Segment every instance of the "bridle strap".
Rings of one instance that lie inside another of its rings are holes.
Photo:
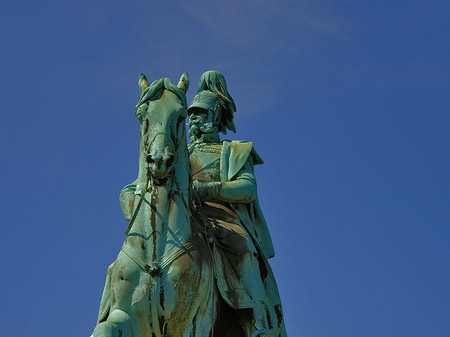
[[[134,255],[132,251],[124,244],[121,249],[130,259],[134,262],[145,272],[150,274],[150,276],[154,278],[159,276],[161,272],[165,269],[178,258],[185,254],[189,253],[194,247],[193,243],[189,241],[180,247],[173,253],[161,262],[158,266],[157,264],[152,266],[148,265],[144,260],[139,257]]]
[[[146,193],[147,193],[148,189],[148,184],[150,180],[150,176],[147,171],[147,179],[144,188],[141,192],[141,196],[139,200],[138,204],[135,210],[127,228],[125,232],[125,233],[127,236],[132,227],[136,218],[141,205]]]
[[[147,176],[146,182],[144,188],[141,192],[141,196],[139,200],[138,204],[135,210],[127,228],[125,232],[127,236],[132,227],[139,211],[141,205],[146,193],[148,192],[149,188],[149,183],[151,179],[151,176],[147,167],[146,177]],[[146,155],[150,153],[149,152],[148,150],[158,135],[164,135],[169,140],[170,144],[172,147],[171,151],[175,151],[176,148],[174,143],[171,137],[167,136],[168,135],[164,132],[157,132],[152,138],[152,139],[148,146],[147,146],[145,142],[143,142],[144,151]],[[174,155],[175,159],[175,164],[177,159],[177,158],[175,154]]]
[[[149,149],[150,149],[152,144],[155,140],[158,135],[164,135],[169,141],[171,147],[171,151],[175,151],[176,147],[174,142],[171,137],[168,136],[165,132],[161,131],[162,132],[157,132],[152,138],[152,139],[147,146],[145,142],[143,142],[144,148],[144,150],[147,156],[149,153]],[[177,159],[174,152],[173,155],[175,156],[175,160],[177,160]]]

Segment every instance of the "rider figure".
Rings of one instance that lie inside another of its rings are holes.
[[[240,321],[247,337],[286,337],[280,299],[274,278],[267,259],[274,256],[272,241],[265,221],[258,203],[254,166],[264,163],[253,148],[253,143],[242,141],[220,141],[219,132],[226,134],[226,128],[234,132],[233,114],[236,110],[234,102],[227,89],[225,79],[221,73],[216,71],[207,71],[201,76],[197,93],[188,109],[189,119],[189,136],[191,140],[189,147],[191,170],[193,178],[194,190],[201,201],[201,207],[208,220],[216,243],[214,247],[216,265],[218,265],[218,288],[225,301],[234,309],[252,309],[252,317],[242,315]]]

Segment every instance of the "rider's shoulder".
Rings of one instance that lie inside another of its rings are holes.
[[[224,147],[228,147],[237,153],[246,154],[248,157],[250,154],[254,165],[263,164],[264,162],[260,156],[259,156],[254,147],[254,143],[250,141],[238,140],[229,141],[225,139],[222,143]]]

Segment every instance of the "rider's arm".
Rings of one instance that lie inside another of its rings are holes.
[[[201,183],[194,180],[194,188],[197,194],[202,201],[207,201],[218,200],[233,203],[249,203],[255,200],[257,194],[255,177],[253,171],[253,169],[250,157],[249,159],[233,180],[228,182],[219,182]]]
[[[237,176],[234,180],[227,182],[223,182],[221,183],[217,197],[218,200],[224,201],[232,203],[248,203],[253,202],[256,198],[257,194],[256,181],[251,164],[248,160],[239,172]]]

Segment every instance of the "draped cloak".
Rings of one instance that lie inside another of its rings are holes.
[[[273,273],[267,259],[274,256],[274,249],[267,225],[256,197],[252,203],[231,203],[231,207],[238,217],[248,233],[258,252],[258,260],[266,296],[264,301],[268,312],[268,317],[271,327],[275,329],[280,337],[287,337],[279,294]],[[223,251],[213,246],[213,256],[216,262],[216,275],[217,285],[223,298],[232,308],[239,309],[253,308],[253,301],[241,285],[238,278]],[[248,160],[254,165],[263,164],[262,160],[253,148],[253,143],[245,141],[223,141],[220,157],[220,178],[222,182],[233,181]],[[110,296],[111,279],[108,273],[101,301],[97,323],[98,324],[105,320],[108,315],[111,301]],[[123,202],[122,198],[129,192],[134,192],[135,182],[123,188],[121,195],[121,205]],[[123,209],[128,204],[124,202]],[[128,216],[124,214],[129,222]]]
[[[272,241],[266,222],[259,205],[257,196],[255,201],[247,204],[243,203],[231,203],[232,207],[251,236],[253,241],[256,242],[266,258],[272,258],[275,254]],[[242,141],[223,141],[220,162],[220,176],[222,182],[227,182],[233,180],[248,160],[250,156],[254,165],[263,164],[263,160],[259,156],[254,149],[252,142]]]
[[[230,203],[233,210],[239,218],[241,223],[250,237],[258,252],[258,262],[261,275],[255,275],[255,277],[261,277],[265,290],[265,297],[263,300],[267,308],[268,317],[269,323],[274,330],[278,332],[278,336],[282,337],[286,337],[286,332],[279,293],[273,273],[267,259],[275,255],[273,245],[269,231],[257,198],[251,203]],[[220,292],[225,301],[232,307],[236,309],[243,309],[252,308],[253,301],[241,285],[234,271],[235,266],[231,266],[224,252],[214,247],[213,252],[217,267],[216,270],[217,284]],[[220,157],[220,178],[222,182],[229,182],[236,178],[246,162],[252,163],[252,170],[254,165],[263,164],[263,161],[254,149],[252,142],[242,141],[223,141]]]

